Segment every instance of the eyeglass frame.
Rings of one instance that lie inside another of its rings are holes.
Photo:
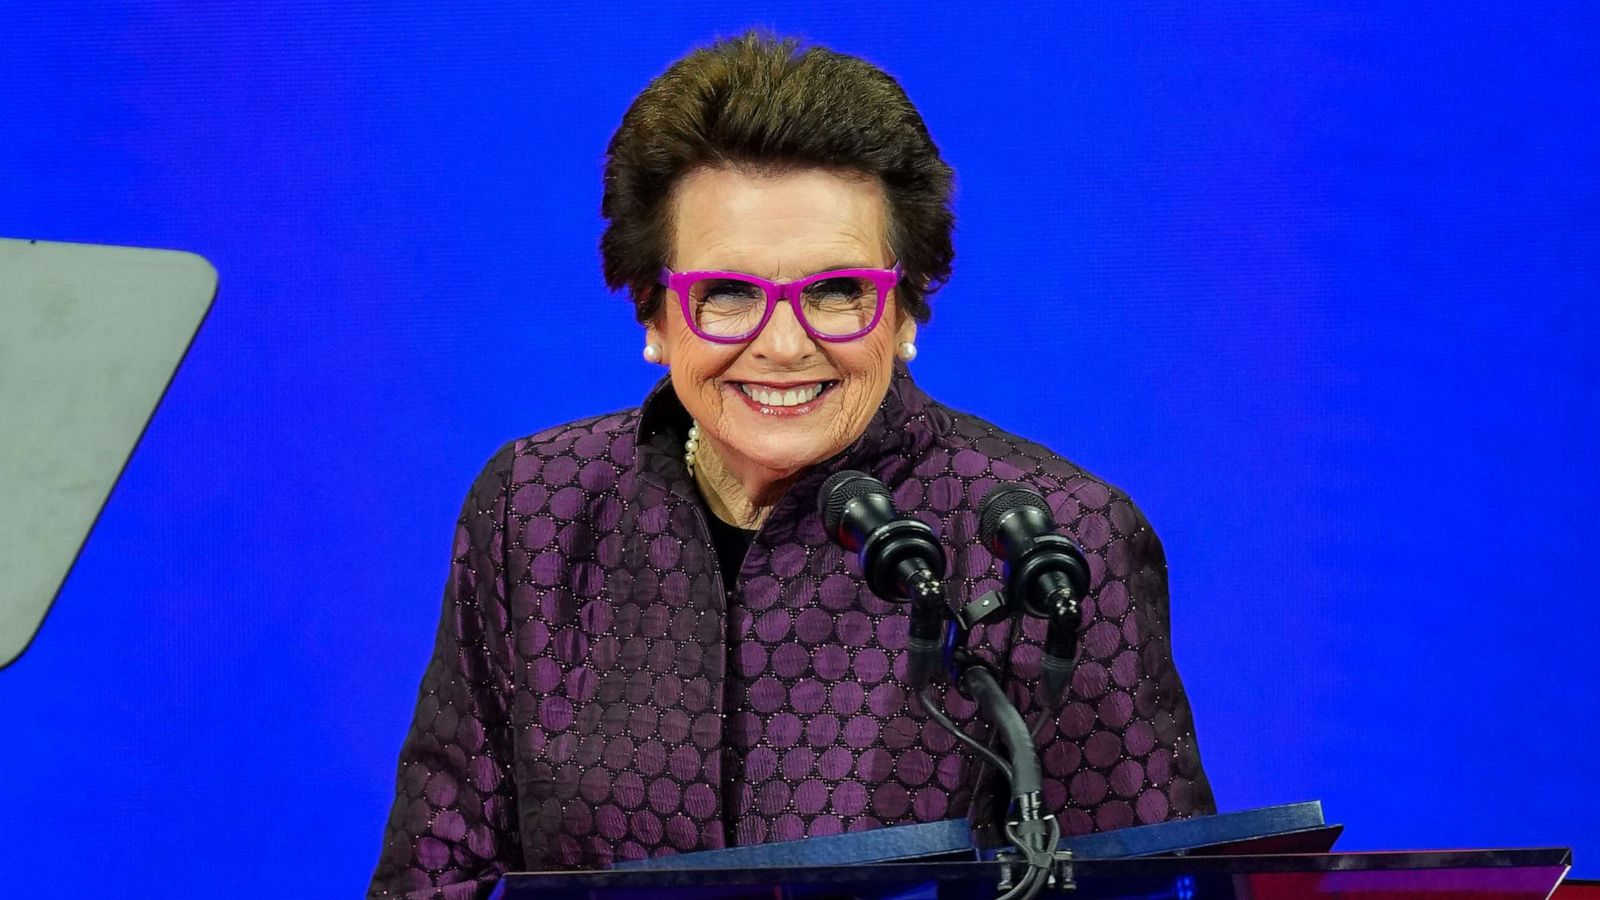
[[[881,320],[888,295],[906,274],[897,261],[890,269],[849,268],[824,271],[786,282],[775,282],[747,273],[718,270],[675,272],[663,266],[657,282],[677,293],[685,322],[695,335],[709,342],[727,345],[748,343],[756,338],[766,327],[779,301],[788,300],[799,324],[812,339],[832,343],[842,343],[861,339],[875,329]],[[820,281],[842,277],[867,278],[877,289],[877,304],[871,321],[861,330],[843,336],[826,335],[815,330],[805,315],[801,305],[801,294],[805,287]],[[766,307],[759,323],[741,336],[722,336],[705,333],[697,326],[690,304],[689,287],[698,281],[716,278],[744,281],[762,289]]]

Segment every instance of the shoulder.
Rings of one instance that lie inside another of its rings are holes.
[[[588,417],[549,427],[535,433],[508,441],[500,446],[478,474],[470,491],[469,504],[485,509],[526,484],[541,484],[554,488],[570,485],[590,490],[603,490],[634,463],[636,452],[634,443],[640,416],[638,407]]]
[[[576,485],[591,490],[602,490],[634,464],[636,453],[635,440],[641,414],[637,407],[579,419],[547,428],[509,443],[501,452],[509,454],[511,482],[518,484],[536,480],[553,486]]]
[[[962,504],[975,508],[993,485],[1000,482],[1019,482],[1035,489],[1049,501],[1059,523],[1074,531],[1085,531],[1086,543],[1097,544],[1113,536],[1130,537],[1150,527],[1126,492],[1044,445],[1008,431],[983,418],[930,400],[924,410],[933,438],[911,474],[932,488],[940,478],[954,479],[963,489]]]
[[[509,443],[511,453],[517,457],[533,455],[546,458],[569,457],[584,459],[611,458],[622,465],[631,464],[634,440],[640,419],[640,409],[636,407],[592,416],[553,426]]]

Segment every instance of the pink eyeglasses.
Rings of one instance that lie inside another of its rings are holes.
[[[821,272],[788,282],[773,282],[749,274],[726,271],[673,272],[663,267],[658,281],[678,295],[685,320],[697,336],[720,345],[749,342],[766,326],[779,300],[787,300],[804,330],[814,339],[829,342],[845,342],[858,339],[871,332],[881,319],[887,295],[904,275],[898,262],[891,269],[843,269]]]

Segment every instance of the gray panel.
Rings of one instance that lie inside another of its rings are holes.
[[[15,660],[31,641],[216,294],[217,273],[203,257],[181,252],[0,239],[0,668]]]

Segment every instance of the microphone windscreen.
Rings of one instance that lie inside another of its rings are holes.
[[[1029,506],[1039,509],[1054,529],[1053,515],[1044,497],[1031,487],[1016,482],[1003,482],[990,489],[985,495],[980,505],[980,539],[984,545],[991,545],[1000,521],[1006,514],[1020,507]]]
[[[834,474],[827,479],[819,493],[818,504],[827,532],[831,535],[836,534],[843,517],[845,505],[859,497],[871,494],[890,496],[886,487],[876,479],[859,471],[846,470]]]

